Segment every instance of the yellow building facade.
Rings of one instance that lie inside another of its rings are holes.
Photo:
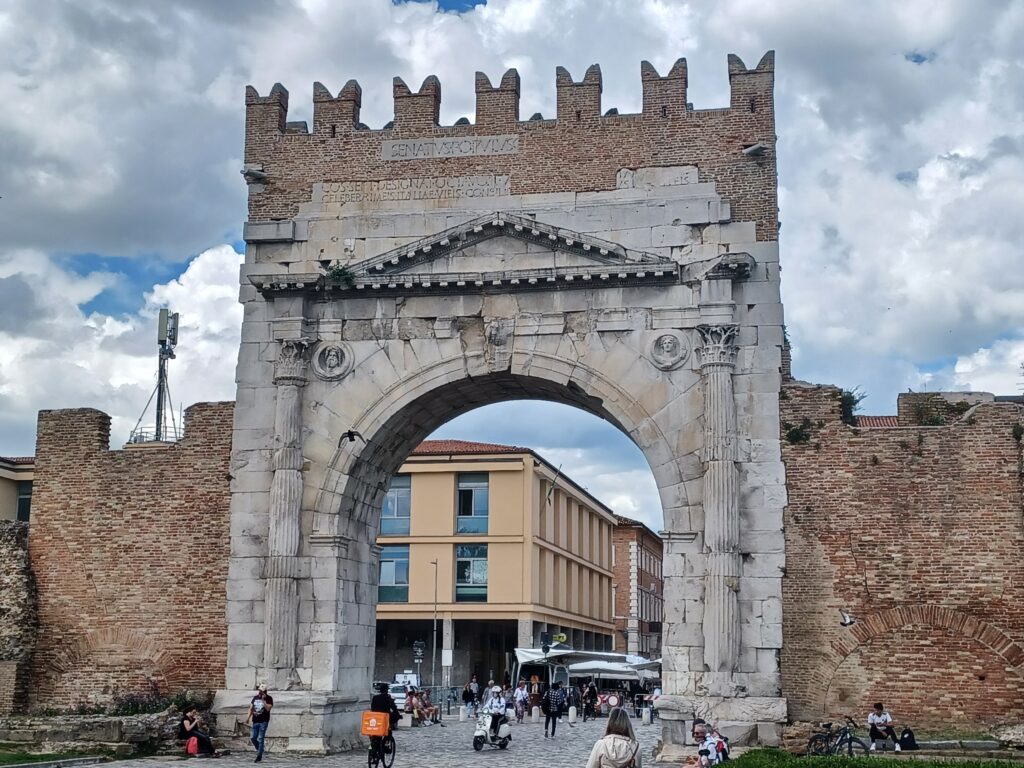
[[[34,475],[34,460],[30,457],[0,457],[0,520],[16,520],[25,522],[29,520],[31,503],[32,483]]]
[[[422,442],[392,480],[383,511],[380,538],[380,580],[378,589],[376,678],[387,680],[415,666],[417,640],[422,643],[421,679],[424,684],[462,685],[475,673],[482,682],[511,675],[514,647],[538,647],[543,632],[566,634],[566,642],[578,648],[611,650],[615,628],[612,607],[612,534],[616,518],[610,510],[528,448],[447,440]],[[434,628],[436,607],[436,653]]]

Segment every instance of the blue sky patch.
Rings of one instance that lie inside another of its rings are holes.
[[[904,54],[905,60],[914,64],[920,65],[932,61],[936,57],[936,53],[933,51],[924,52],[918,51],[911,51]]]
[[[79,307],[85,315],[97,312],[113,316],[136,312],[144,303],[144,293],[152,289],[155,284],[167,282],[181,275],[192,259],[186,259],[179,262],[170,261],[153,256],[142,256],[135,258],[110,257],[93,253],[59,255],[56,259],[57,263],[72,273],[82,276],[97,272],[104,272],[118,275],[117,283]]]
[[[438,5],[442,11],[448,11],[463,12],[468,11],[479,5],[485,5],[487,0],[438,0]],[[428,2],[431,0],[393,0],[394,5],[403,4],[407,2]]]

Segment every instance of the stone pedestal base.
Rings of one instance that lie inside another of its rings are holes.
[[[717,728],[735,746],[755,745],[774,746],[780,744],[782,728],[787,720],[787,704],[785,698],[765,697],[721,698],[716,697],[661,696],[655,703],[662,722],[662,748],[658,758],[658,762],[677,762],[686,757],[693,756],[695,747],[691,735],[694,719],[699,718]]]
[[[271,691],[274,703],[267,735],[268,748],[272,751],[299,754],[326,754],[365,747],[366,742],[360,734],[362,712],[369,709],[369,701],[354,697],[314,691]],[[223,690],[216,693],[212,711],[216,719],[216,734],[220,737],[234,736],[248,738],[250,728],[244,723],[253,691]]]

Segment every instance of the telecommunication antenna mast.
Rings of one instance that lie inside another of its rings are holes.
[[[155,433],[155,440],[160,442],[164,439],[166,431],[165,418],[165,408],[170,398],[167,381],[167,361],[175,358],[174,349],[177,343],[179,313],[170,314],[168,309],[164,308],[159,310],[158,331],[159,357]]]
[[[158,377],[156,387],[145,407],[131,435],[129,443],[142,443],[152,441],[178,440],[178,426],[175,421],[168,383],[167,367],[168,361],[175,358],[175,349],[178,339],[179,313],[170,313],[167,308],[159,309],[158,326]],[[139,427],[155,394],[156,398],[156,415],[155,428],[151,437],[147,434],[148,430]],[[167,415],[169,411],[173,438],[167,428]]]

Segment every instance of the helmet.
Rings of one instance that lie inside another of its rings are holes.
[[[380,682],[375,685],[376,690],[381,693],[387,693],[389,690],[389,684],[384,682]]]
[[[500,694],[502,689],[498,686],[496,685],[491,688],[492,693]]]

